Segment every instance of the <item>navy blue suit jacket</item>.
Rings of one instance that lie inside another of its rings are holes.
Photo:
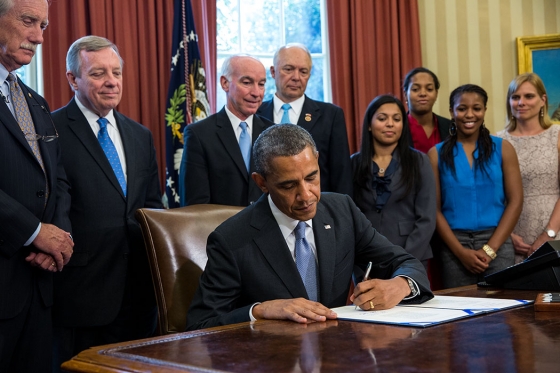
[[[71,188],[72,203],[70,213],[75,246],[73,256],[62,272],[55,274],[55,301],[53,309],[53,318],[56,326],[79,327],[105,325],[114,320],[120,309],[124,294],[127,277],[134,281],[133,294],[126,294],[132,299],[136,299],[139,313],[142,305],[147,308],[155,306],[150,272],[140,227],[134,216],[136,210],[143,207],[152,208],[162,208],[158,171],[152,134],[147,128],[115,111],[114,114],[123,145],[127,169],[127,196],[125,197],[112,168],[89,124],[73,98],[65,107],[53,112],[53,118],[59,132],[63,161]]]
[[[31,245],[26,247],[22,246],[33,234],[40,222],[51,223],[66,231],[71,229],[68,214],[70,203],[69,187],[61,160],[60,148],[58,139],[50,142],[38,141],[45,169],[45,174],[33,153],[19,125],[4,101],[0,99],[0,176],[0,242],[0,319],[11,318],[21,312],[36,282],[45,305],[52,306],[52,273],[32,267],[24,259],[31,250],[38,251]],[[55,131],[51,120],[48,105],[42,97],[19,81],[38,135],[54,135]],[[50,194],[46,200],[46,186],[48,182]]]
[[[254,163],[251,158],[249,173],[246,167],[234,132],[224,107],[222,110],[201,121],[187,125],[184,130],[184,147],[180,171],[180,198],[182,206],[198,204],[218,204],[236,206],[247,206],[257,200],[262,192],[251,178],[251,174],[254,170]],[[273,123],[254,114],[253,119],[252,140],[253,144],[261,132],[273,124]]]
[[[248,321],[250,308],[254,303],[277,299],[307,298],[307,294],[295,263],[270,208],[266,193],[254,204],[246,208],[219,226],[208,238],[207,251],[208,261],[187,316],[187,329],[197,329]],[[320,302],[328,307],[345,306],[355,264],[363,270],[369,261],[373,262],[370,278],[389,279],[399,275],[405,275],[415,280],[421,291],[421,295],[409,301],[420,303],[432,298],[428,279],[422,264],[400,247],[394,245],[376,231],[348,196],[332,193],[323,193],[317,207],[317,212],[313,220],[313,229],[318,258]]]

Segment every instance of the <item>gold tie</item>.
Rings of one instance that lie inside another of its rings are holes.
[[[12,100],[14,111],[16,115],[16,119],[21,129],[25,136],[30,147],[41,166],[41,167],[45,173],[44,165],[40,151],[35,129],[29,110],[28,106],[20,86],[18,85],[16,77],[12,74],[9,74],[7,79],[9,82],[10,91],[12,96]]]

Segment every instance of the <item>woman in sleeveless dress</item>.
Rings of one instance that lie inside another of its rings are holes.
[[[453,120],[450,137],[430,150],[428,154],[435,177],[437,209],[436,218],[436,229],[444,243],[441,253],[442,261],[442,276],[444,288],[462,286],[476,283],[483,280],[485,275],[504,269],[514,264],[514,250],[510,236],[521,212],[523,195],[519,167],[515,150],[508,141],[492,136],[484,124],[484,120],[488,97],[484,89],[476,85],[466,84],[455,89],[450,96],[450,110]]]
[[[560,125],[553,125],[548,114],[548,102],[545,87],[539,76],[533,73],[527,73],[518,76],[510,83],[507,95],[507,105],[508,123],[505,130],[500,131],[497,135],[509,141],[516,150],[519,161],[522,179],[524,195],[523,209],[520,218],[511,235],[516,254],[516,262],[520,262],[548,240],[559,239],[560,221],[559,155],[560,141],[559,137]]]

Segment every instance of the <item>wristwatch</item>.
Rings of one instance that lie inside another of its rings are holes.
[[[419,292],[416,287],[414,283],[410,278],[406,278],[411,291],[409,296],[406,298],[412,298],[416,296]]]
[[[548,237],[551,238],[555,238],[557,234],[558,233],[553,230],[554,229],[547,228],[545,231]]]

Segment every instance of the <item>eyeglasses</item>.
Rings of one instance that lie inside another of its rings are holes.
[[[43,111],[47,114],[50,120],[52,126],[55,132],[55,135],[43,135],[28,133],[24,133],[26,140],[31,141],[37,141],[41,140],[48,143],[53,141],[57,139],[59,136],[51,116],[47,109],[43,106],[38,104],[33,104],[33,106],[40,106]]]

